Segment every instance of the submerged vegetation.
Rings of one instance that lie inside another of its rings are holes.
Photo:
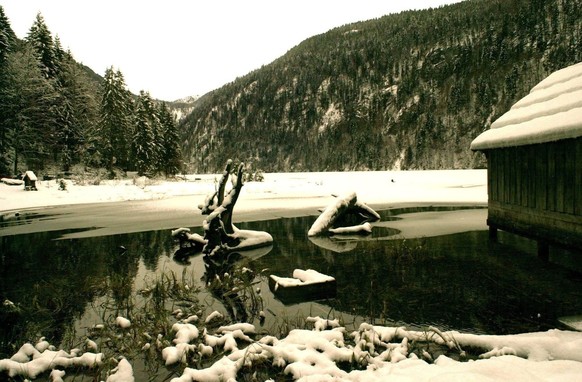
[[[163,380],[184,374],[187,367],[198,370],[211,369],[224,357],[248,346],[249,352],[235,372],[239,380],[255,380],[259,374],[263,378],[282,378],[285,364],[292,360],[276,361],[278,352],[269,352],[277,338],[284,339],[299,330],[326,331],[346,335],[345,342],[329,345],[342,349],[352,349],[354,355],[340,362],[338,366],[342,371],[364,370],[375,357],[388,350],[394,359],[411,354],[431,362],[441,354],[460,360],[470,357],[452,337],[431,326],[423,333],[408,333],[404,330],[394,336],[395,342],[375,340],[368,335],[373,326],[363,325],[349,336],[342,322],[338,319],[314,317],[282,317],[274,322],[269,329],[256,330],[256,326],[243,322],[264,322],[260,318],[263,308],[255,274],[245,268],[232,267],[230,272],[207,282],[208,289],[222,301],[230,315],[226,317],[215,311],[204,316],[205,309],[204,302],[199,301],[199,289],[185,270],[180,277],[173,273],[164,273],[133,295],[125,295],[120,302],[120,291],[114,289],[94,302],[91,307],[99,317],[98,323],[75,332],[74,327],[64,336],[60,348],[77,357],[86,354],[96,355],[97,362],[90,364],[80,363],[70,369],[54,363],[52,367],[75,376],[75,380],[102,380],[116,373],[121,360],[125,359],[136,369],[136,373],[153,381]],[[51,367],[40,371],[33,365],[16,369],[6,362],[0,361],[0,373],[5,373],[16,379],[50,373]],[[45,350],[57,350],[42,337],[36,340],[32,333],[29,338],[38,351],[36,358],[40,358]],[[231,308],[234,294],[239,313],[235,315]],[[271,355],[256,357],[257,346]],[[18,353],[26,352],[24,346]],[[241,309],[248,313],[240,314]]]

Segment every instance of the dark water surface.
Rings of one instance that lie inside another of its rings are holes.
[[[447,208],[419,208],[382,211],[382,222],[376,224],[372,236],[339,238],[307,238],[307,232],[316,217],[291,218],[238,224],[239,228],[267,231],[275,238],[273,246],[246,254],[245,265],[254,270],[268,269],[268,274],[290,276],[294,268],[314,269],[337,279],[337,296],[328,300],[286,305],[272,296],[265,279],[260,284],[269,322],[285,316],[332,315],[387,325],[405,325],[412,328],[424,328],[429,325],[475,333],[504,334],[561,328],[558,317],[582,314],[582,273],[579,254],[553,250],[550,263],[544,263],[536,257],[535,243],[500,231],[499,242],[489,242],[485,224],[486,209]],[[200,254],[177,261],[173,256],[178,248],[166,230],[76,239],[60,239],[67,231],[60,231],[0,237],[0,300],[14,302],[16,309],[2,309],[0,333],[0,358],[10,357],[13,351],[8,342],[27,333],[43,334],[52,343],[59,343],[73,326],[78,332],[99,322],[101,318],[97,302],[116,288],[115,294],[132,294],[162,273],[188,274],[201,285],[201,300],[207,304],[206,314],[222,306],[203,289],[204,269]]]

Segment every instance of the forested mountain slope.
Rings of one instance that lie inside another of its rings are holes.
[[[253,167],[269,171],[294,171],[468,168],[483,166],[483,156],[470,152],[469,143],[538,82],[553,71],[582,60],[582,0],[472,0],[436,9],[408,12],[343,26],[306,40],[275,61],[204,96],[180,127],[185,159],[196,171],[217,171],[229,157],[253,163]]]

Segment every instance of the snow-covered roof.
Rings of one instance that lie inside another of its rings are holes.
[[[492,123],[491,129],[478,136],[471,144],[471,150],[483,150],[543,143],[578,137],[582,136],[582,62],[553,73],[533,88],[527,96],[515,103],[509,111]]]
[[[26,170],[24,177],[28,177],[31,181],[36,181],[37,179],[37,178],[33,171],[29,170],[27,172]]]

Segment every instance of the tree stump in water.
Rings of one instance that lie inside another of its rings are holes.
[[[232,168],[232,160],[228,160],[223,173],[219,181],[217,191],[205,199],[205,204],[198,206],[202,213],[209,215],[203,224],[205,234],[204,238],[208,241],[203,250],[204,254],[209,255],[220,249],[224,252],[230,252],[234,250],[242,250],[255,248],[272,244],[273,239],[271,235],[265,232],[259,231],[240,230],[236,228],[232,222],[233,211],[240,194],[243,185],[244,171],[244,163],[240,164],[237,169],[236,176],[231,178],[232,188],[226,194],[226,187]]]

